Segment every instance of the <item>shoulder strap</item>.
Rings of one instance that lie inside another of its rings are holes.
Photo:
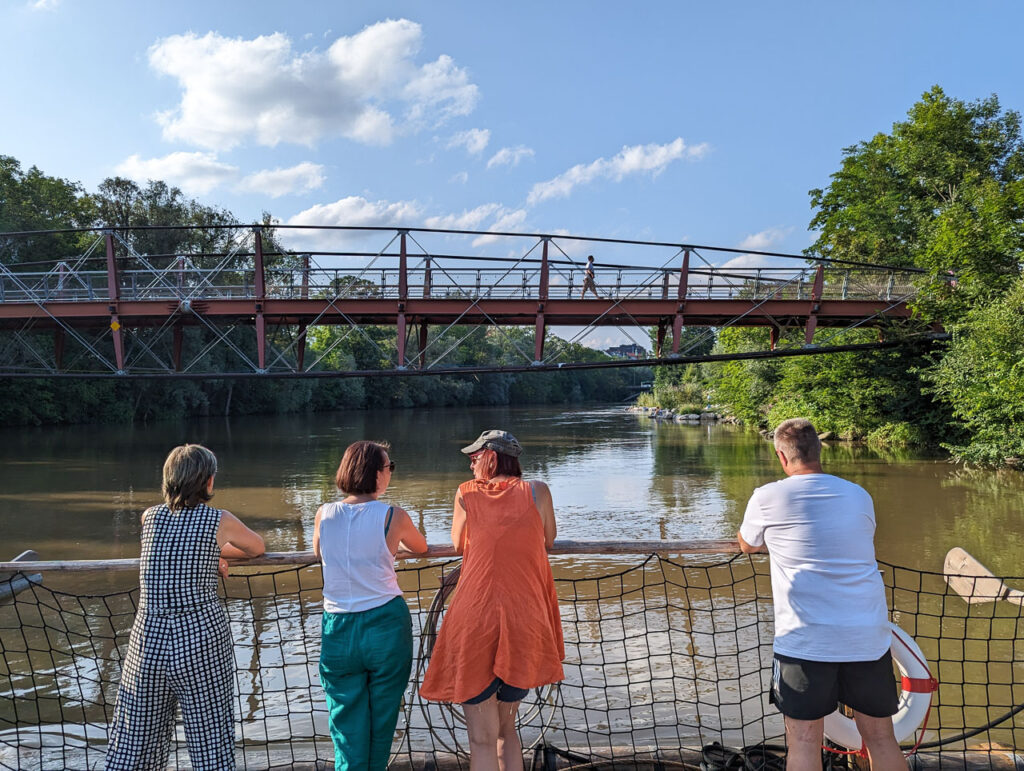
[[[384,535],[387,536],[389,531],[391,522],[393,517],[394,507],[390,506],[388,509],[386,519],[384,531]]]
[[[536,507],[537,501],[536,492],[533,481],[529,481],[528,484],[533,501],[533,502]]]

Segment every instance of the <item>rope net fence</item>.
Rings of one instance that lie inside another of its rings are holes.
[[[772,610],[768,560],[762,557],[553,558],[566,645],[565,682],[533,691],[519,709],[520,734],[534,768],[589,767],[674,767],[699,764],[701,748],[714,742],[733,747],[783,743],[783,719],[766,698],[771,678]],[[0,769],[102,769],[121,666],[135,612],[138,589],[94,595],[68,593],[35,584],[0,606]],[[917,761],[977,766],[975,755],[994,768],[1012,767],[1024,742],[1024,622],[1021,606],[1004,601],[969,605],[949,588],[941,575],[881,563],[893,621],[917,640],[938,683],[926,729],[910,743],[921,743]],[[319,566],[235,569],[223,587],[235,645],[237,762],[240,769],[329,768],[333,755],[318,672],[322,587]],[[460,564],[452,560],[411,563],[399,569],[399,579],[412,613],[417,644],[413,672],[393,745],[392,768],[468,768],[468,742],[460,707],[424,702],[416,692]],[[170,768],[191,768],[180,723],[175,733]]]

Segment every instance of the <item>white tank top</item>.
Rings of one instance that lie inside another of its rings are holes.
[[[320,524],[320,547],[324,586],[324,611],[331,613],[348,613],[364,611],[378,607],[402,594],[395,571],[394,558],[386,543],[385,526],[390,505],[380,501],[369,501],[364,503],[348,504],[335,502],[322,505]]]

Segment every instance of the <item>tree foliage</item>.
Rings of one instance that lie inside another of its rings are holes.
[[[970,102],[949,97],[937,85],[924,95],[891,130],[844,149],[841,164],[826,188],[809,191],[814,212],[809,227],[818,234],[808,256],[850,260],[877,265],[920,269],[919,290],[911,304],[919,322],[938,323],[957,331],[949,347],[930,356],[910,349],[863,352],[765,362],[731,363],[710,371],[715,396],[740,418],[765,428],[797,413],[840,435],[898,443],[946,440],[958,458],[997,464],[1007,457],[1024,456],[1019,439],[1023,416],[1011,401],[1020,396],[1011,362],[1020,355],[1011,332],[1012,310],[1024,259],[1024,144],[1019,113],[1002,109],[996,96]],[[717,342],[721,351],[764,349],[766,332],[725,330]],[[871,333],[852,331],[841,342],[869,340]]]

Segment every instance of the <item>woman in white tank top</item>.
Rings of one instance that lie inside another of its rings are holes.
[[[364,769],[383,771],[387,766],[401,702],[411,671],[413,645],[410,614],[397,580],[393,558],[400,548],[416,553],[425,553],[428,544],[405,510],[378,500],[388,487],[395,464],[389,458],[386,444],[361,440],[347,447],[336,474],[336,487],[347,495],[341,502],[324,503],[316,513],[313,550],[322,563],[324,594],[320,672],[329,712],[329,727],[335,750],[335,769]]]

